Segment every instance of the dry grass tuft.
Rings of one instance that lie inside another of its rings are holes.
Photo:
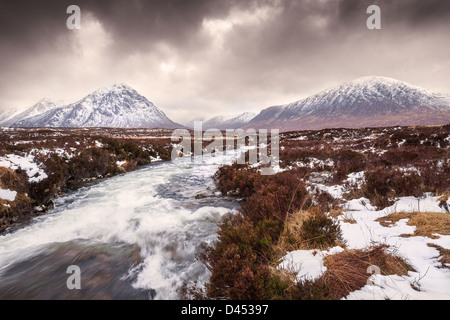
[[[439,199],[437,200],[440,201],[446,201],[444,202],[448,201],[448,200],[450,196],[450,190],[448,189],[443,193],[441,194]]]
[[[17,193],[14,201],[11,201],[0,199],[0,231],[4,230],[16,220],[18,215],[31,210],[31,199],[24,194],[27,189],[27,179],[24,174],[20,174],[6,167],[0,167],[0,188],[18,192]]]
[[[344,212],[342,208],[338,208],[336,209],[332,208],[331,210],[330,208],[329,216],[335,218],[340,217],[338,216],[344,215]]]
[[[306,279],[296,283],[294,274],[286,272],[284,275],[280,275],[280,270],[272,270],[275,275],[284,281],[284,298],[288,299],[309,300],[338,300],[347,296],[352,292],[366,286],[371,275],[368,271],[369,266],[378,266],[382,275],[391,275],[395,274],[399,276],[407,275],[409,271],[414,271],[412,267],[402,258],[398,256],[386,245],[379,245],[362,250],[348,250],[324,257],[324,265],[327,269],[323,275],[315,280]]]
[[[405,219],[410,219],[412,214],[407,212],[396,212],[380,218],[379,217],[376,221],[380,223],[383,227],[391,227],[397,223],[399,221]]]
[[[441,263],[441,268],[445,268],[450,269],[450,250],[437,245],[436,244],[428,243],[427,245],[436,249],[439,251],[439,255],[435,258],[439,258],[439,262]]]
[[[277,247],[277,251],[281,253],[281,257],[285,252],[290,251],[305,249],[301,245],[303,241],[301,234],[301,228],[304,222],[313,216],[315,214],[310,210],[299,210],[288,216],[284,225],[284,229],[278,240]]]
[[[391,226],[400,220],[404,219],[408,219],[408,225],[417,227],[413,234],[402,236],[425,236],[433,239],[440,238],[435,234],[446,235],[450,235],[450,214],[446,213],[430,212],[397,212],[378,219],[377,220],[382,226],[387,227]]]
[[[396,274],[400,276],[405,275],[413,269],[401,258],[391,253],[386,253],[387,245],[381,245],[364,250],[347,250],[337,254],[325,257],[324,264],[328,269],[317,281],[325,283],[328,289],[330,298],[335,299],[339,299],[346,296],[351,292],[360,289],[366,285],[370,275],[367,271],[368,267],[373,265],[379,267],[382,275],[387,275]]]
[[[4,167],[0,167],[0,188],[4,189],[15,190],[19,192],[23,191],[21,190],[16,190],[19,189],[23,189],[25,186],[26,182],[23,177],[14,171],[8,168]]]
[[[356,224],[357,223],[352,214],[348,213],[345,213],[345,214],[342,221],[345,223],[354,224]]]
[[[308,210],[300,210],[288,216],[284,225],[284,229],[279,238],[276,247],[276,251],[281,258],[287,251],[314,249],[324,250],[335,245],[345,246],[345,242],[342,238],[342,235],[339,224],[328,215],[324,214],[319,207],[313,207]]]

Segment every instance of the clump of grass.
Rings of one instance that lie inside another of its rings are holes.
[[[24,193],[27,189],[27,178],[25,172],[17,170],[21,172],[16,172],[8,168],[4,167],[0,167],[0,188],[5,189],[14,190],[20,193]]]
[[[347,213],[346,212],[343,218],[343,222],[346,223],[351,224],[355,224],[357,223],[353,216],[351,214]]]
[[[333,208],[329,211],[328,215],[333,218],[336,218],[340,216],[344,215],[344,212],[342,208]]]
[[[413,234],[405,234],[402,236],[423,236],[435,239],[440,237],[435,234],[446,235],[450,235],[450,215],[446,213],[430,212],[396,212],[389,215],[376,219],[382,226],[387,227],[391,226],[403,219],[408,219],[408,225],[417,227]]]
[[[309,249],[326,249],[338,245],[343,245],[345,241],[343,240],[342,236],[342,232],[338,223],[334,220],[321,212],[316,212],[313,216],[307,219],[302,225],[300,231],[300,236],[302,239],[302,246],[303,246]]]
[[[371,275],[367,272],[368,267],[374,265],[379,267],[382,275],[387,275],[396,274],[400,276],[405,275],[410,271],[413,271],[412,267],[400,257],[388,252],[386,245],[380,245],[364,250],[348,250],[324,257],[324,264],[327,268],[326,272],[319,278],[314,281],[307,281],[297,284],[299,299],[326,300],[336,300],[345,297],[352,292],[360,289],[366,285],[368,280]]]
[[[312,217],[312,213],[308,210],[299,210],[287,216],[284,226],[284,229],[278,241],[277,248],[280,253],[280,256],[284,255],[286,251],[291,251],[303,249],[302,245],[303,239],[300,232],[303,224],[305,221]]]
[[[299,210],[287,217],[282,234],[280,236],[277,247],[279,252],[284,253],[287,251],[307,249],[326,249],[338,245],[344,245],[345,243],[342,237],[342,232],[338,223],[332,218],[323,213],[318,207],[314,207],[307,210]]]
[[[22,215],[31,209],[31,199],[26,195],[27,189],[27,178],[25,172],[21,171],[17,172],[5,167],[0,167],[0,188],[4,189],[17,191],[14,201],[11,201],[0,199],[0,231],[6,229],[10,224],[18,219],[17,215]]]

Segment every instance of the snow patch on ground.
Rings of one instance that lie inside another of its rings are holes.
[[[308,162],[304,162],[300,161],[294,162],[294,165],[300,167],[307,167],[311,168],[318,167],[323,167],[327,166],[331,167],[334,165],[334,161],[331,159],[322,160],[312,157],[306,159],[307,161]]]
[[[354,186],[361,187],[365,182],[365,175],[364,171],[359,171],[361,172],[357,172],[351,173],[349,174],[347,179],[343,182],[345,183],[351,185],[349,186]]]
[[[344,181],[342,185],[328,185],[321,183],[317,183],[316,181],[326,180],[330,178],[331,174],[327,173],[321,173],[319,177],[312,178],[309,182],[310,186],[306,187],[308,191],[311,191],[313,187],[317,188],[322,191],[328,192],[331,195],[336,199],[341,199],[345,192],[347,192],[349,187],[355,187],[360,188],[365,181],[364,171],[349,174]],[[321,165],[327,165],[332,164],[332,160],[330,159],[331,162],[322,162]]]
[[[161,162],[162,160],[160,156],[158,154],[157,157],[155,157],[151,156],[150,158],[151,162]]]
[[[14,201],[17,194],[17,192],[16,191],[12,191],[7,189],[0,189],[0,199],[1,199],[9,201]]]
[[[95,144],[97,148],[101,148],[105,145],[97,140],[95,140]]]
[[[437,200],[441,197],[433,197],[427,194],[423,197],[419,198],[410,196],[411,197],[402,197],[392,206],[387,208],[393,212],[440,212],[445,213],[445,210],[439,206],[439,201]]]
[[[41,155],[47,156],[51,154],[55,154],[62,158],[65,158],[70,159],[76,155],[80,155],[80,152],[76,152],[76,148],[70,148],[70,153],[67,151],[61,148],[56,148],[52,150],[46,148],[38,149],[35,148],[30,151],[30,155],[37,156],[43,156]]]
[[[436,299],[443,298],[438,295],[435,297],[417,291],[412,288],[409,281],[408,281],[402,277],[395,275],[383,276],[385,275],[375,275],[371,277],[372,285],[368,284],[359,290],[352,292],[345,298],[342,300],[406,300],[415,299],[420,300],[431,299],[435,300]]]
[[[127,161],[116,161],[116,163],[117,167],[121,167],[127,163]]]
[[[4,157],[0,157],[0,166],[3,167],[9,168],[12,170],[16,170],[20,168],[26,172],[28,177],[29,182],[39,182],[48,177],[44,170],[38,166],[38,165],[34,160],[34,156],[30,155],[24,157],[16,155],[9,154]]]
[[[296,281],[301,282],[307,280],[314,280],[318,278],[325,272],[327,268],[323,264],[323,260],[325,256],[335,254],[344,251],[344,249],[338,246],[327,251],[313,250],[298,250],[287,253],[281,260],[281,262],[278,266],[278,269],[283,269],[292,272],[296,273]]]
[[[345,189],[343,186],[339,185],[328,186],[321,184],[313,184],[314,186],[315,187],[322,191],[326,191],[327,192],[336,199],[341,198],[346,190]],[[311,191],[313,187],[309,186],[307,188],[308,191]]]
[[[428,196],[422,199],[413,197],[402,197],[392,206],[379,211],[369,210],[357,206],[353,200],[347,204],[357,224],[345,223],[342,219],[340,222],[341,228],[349,249],[363,249],[375,244],[386,244],[395,249],[396,253],[406,259],[416,271],[402,277],[394,275],[384,276],[377,276],[374,286],[367,286],[350,294],[347,299],[450,299],[450,270],[441,268],[438,259],[439,251],[427,244],[435,244],[450,250],[450,236],[439,235],[439,239],[433,239],[426,237],[404,237],[400,235],[414,233],[416,227],[407,225],[408,220],[404,219],[389,227],[383,227],[375,219],[397,212],[405,211],[410,212],[418,211],[425,212],[446,212],[438,206],[438,197]],[[411,284],[421,290],[417,291],[411,288]]]
[[[343,209],[346,211],[361,211],[363,210],[374,211],[377,209],[373,206],[372,206],[369,199],[363,197],[359,199],[353,199],[348,201],[343,205]]]
[[[337,218],[341,228],[343,237],[347,245],[346,249],[365,249],[378,244],[386,244],[395,254],[404,258],[414,269],[404,276],[392,275],[375,275],[371,277],[372,283],[360,289],[349,294],[345,299],[353,300],[416,299],[424,300],[429,299],[450,299],[450,270],[442,267],[439,257],[439,251],[427,244],[434,244],[450,250],[450,235],[439,235],[437,239],[419,236],[404,237],[403,234],[413,234],[416,228],[407,224],[408,220],[404,219],[388,227],[384,227],[376,220],[392,213],[405,211],[410,212],[437,212],[448,214],[444,209],[438,206],[439,202],[438,197],[433,197],[428,194],[421,198],[411,197],[401,197],[393,205],[382,210],[377,210],[370,203],[369,199],[361,198],[348,201],[343,205],[344,215]],[[321,276],[327,269],[323,264],[323,259],[326,255],[338,253],[344,250],[338,246],[327,251],[309,250],[301,250],[289,252],[281,259],[278,269],[285,269],[296,273],[297,282],[307,279],[314,280]],[[346,222],[345,217],[350,214],[355,223]]]

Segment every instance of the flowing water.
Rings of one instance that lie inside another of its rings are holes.
[[[213,175],[220,163],[230,163],[235,155],[204,157],[200,164],[180,159],[173,161],[149,165],[133,172],[111,178],[92,186],[83,188],[57,199],[55,207],[49,214],[36,218],[30,225],[0,236],[0,299],[180,299],[179,290],[183,282],[207,281],[209,277],[208,269],[197,259],[202,246],[212,244],[216,239],[217,226],[225,215],[235,212],[238,207],[237,203],[218,196],[195,197],[199,194],[214,195]],[[81,271],[81,290],[68,290],[66,282],[71,275],[66,272],[69,265],[77,265]]]

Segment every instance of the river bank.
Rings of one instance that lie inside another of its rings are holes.
[[[0,299],[26,299],[44,297],[54,299],[138,299],[143,297],[147,299],[179,299],[183,282],[207,281],[209,273],[205,265],[196,258],[203,248],[213,244],[217,238],[216,230],[223,218],[237,210],[239,203],[216,194],[213,177],[219,166],[215,159],[204,157],[202,163],[194,164],[189,158],[150,164],[128,173],[109,178],[89,187],[84,187],[57,198],[55,208],[46,215],[35,218],[33,222],[13,232],[0,236]],[[65,285],[67,265],[80,266],[82,278],[80,291],[69,291]],[[198,197],[198,193],[206,196]]]
[[[406,127],[347,129],[332,129],[286,133],[281,135],[280,168],[274,176],[262,176],[255,166],[237,164],[221,167],[215,176],[220,191],[243,199],[240,211],[220,225],[217,242],[204,250],[201,259],[212,273],[209,281],[200,285],[196,283],[187,284],[184,292],[187,297],[196,299],[264,300],[413,299],[450,299],[449,289],[450,207],[450,161],[448,156],[450,137],[450,126]]]
[[[144,165],[154,162],[170,160],[171,144],[169,130],[161,129],[80,129],[0,128],[0,235],[8,229],[14,230],[28,223],[32,218],[46,214],[53,206],[54,200],[66,193],[122,173],[129,172]]]
[[[235,165],[232,159],[205,157],[198,163],[189,159],[180,159],[140,166],[138,170],[115,176],[56,198],[56,207],[47,214],[36,218],[32,223],[0,237],[0,275],[5,286],[0,288],[1,298],[31,298],[39,296],[55,299],[66,298],[85,299],[178,299],[182,298],[233,299],[320,299],[381,298],[448,298],[448,253],[450,236],[449,221],[449,161],[450,126],[432,127],[404,127],[361,129],[332,129],[286,133],[281,134],[280,166],[274,176],[261,176],[258,167],[251,165]],[[82,266],[87,291],[68,292],[63,281],[67,274],[60,275],[69,263]],[[380,266],[381,276],[374,279],[375,286],[367,285],[370,275],[366,272],[369,265]],[[105,147],[106,141],[93,140],[95,148]],[[111,283],[117,283],[124,296],[112,288]],[[389,283],[398,284],[393,291]],[[60,259],[66,253],[70,259]]]

